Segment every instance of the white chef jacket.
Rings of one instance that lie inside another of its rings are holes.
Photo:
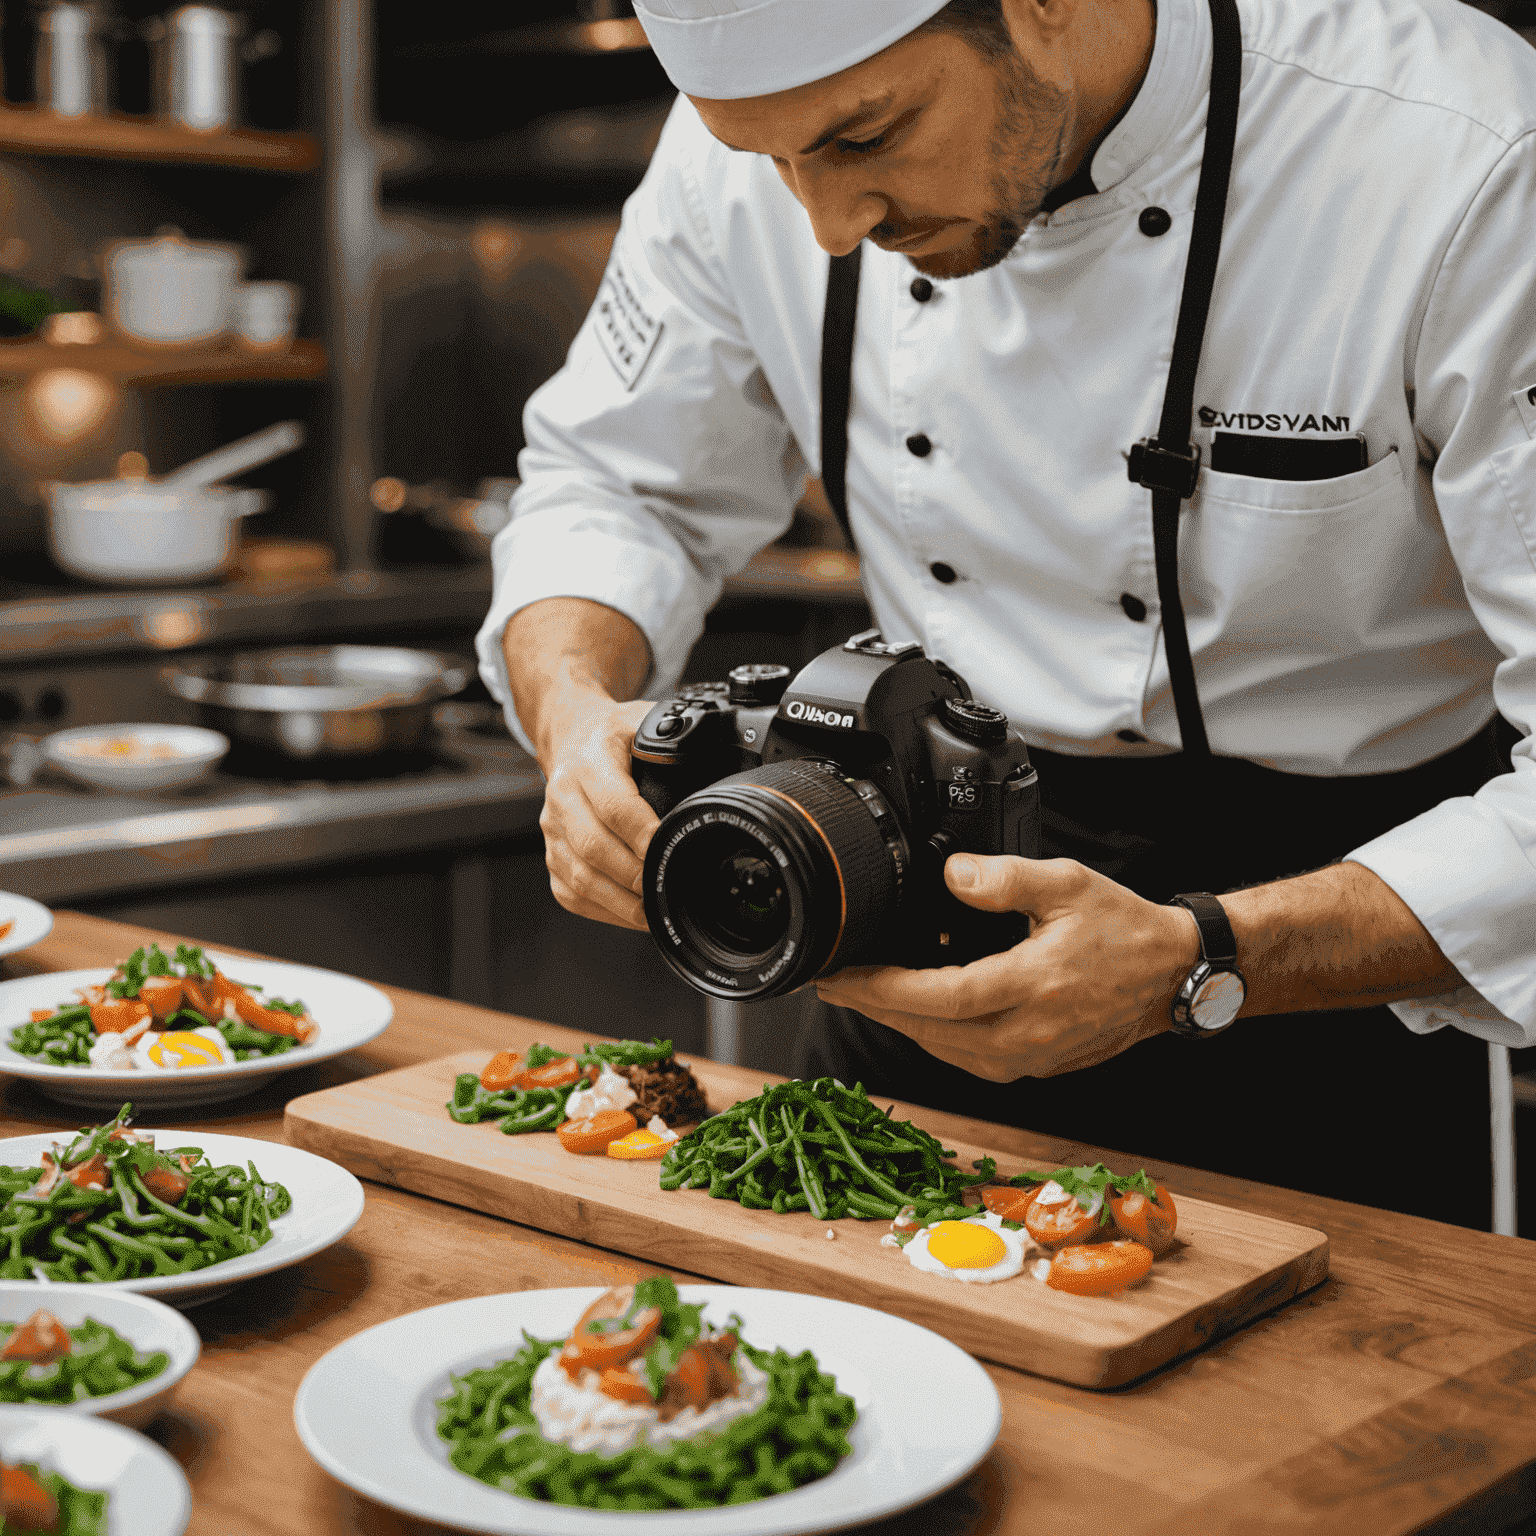
[[[1332,480],[1288,483],[1203,470],[1181,521],[1180,586],[1211,749],[1301,775],[1357,775],[1407,768],[1454,748],[1500,711],[1525,735],[1510,774],[1427,812],[1349,854],[1399,892],[1470,984],[1450,996],[1393,1006],[1412,1030],[1454,1025],[1510,1046],[1536,1042],[1536,325],[1536,52],[1515,33],[1455,0],[1242,0],[1242,104],[1221,257],[1196,387],[1195,437],[1209,465],[1213,431],[1320,438],[1365,434],[1370,467]],[[1155,48],[1139,95],[1092,157],[1093,194],[1035,218],[1006,261],[916,299],[906,258],[865,247],[846,480],[865,587],[880,628],[948,661],[1033,744],[1066,754],[1161,754],[1180,746],[1159,622],[1149,492],[1127,481],[1126,450],[1158,427],[1201,163],[1211,55],[1207,0],[1158,0]],[[727,576],[785,528],[819,446],[819,351],[828,259],[767,158],[726,150],[680,99],[642,186],[628,203],[599,298],[563,369],[530,400],[513,520],[495,543],[496,597],[479,641],[483,675],[517,731],[498,643],[508,618],[549,596],[586,597],[626,613],[647,635],[655,662],[649,696],[666,697]],[[1169,233],[1143,233],[1138,215],[1155,205],[1173,218]],[[1124,593],[1146,605],[1140,622],[1120,602]]]

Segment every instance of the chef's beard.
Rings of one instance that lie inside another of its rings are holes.
[[[997,67],[998,120],[990,146],[992,167],[990,187],[993,206],[964,246],[927,255],[907,257],[916,270],[932,278],[951,279],[982,272],[1002,262],[1009,255],[1050,192],[1061,181],[1061,164],[1071,121],[1071,98],[1069,93],[1037,76],[1015,49]],[[895,241],[910,236],[920,227],[883,223],[870,232],[879,240]]]

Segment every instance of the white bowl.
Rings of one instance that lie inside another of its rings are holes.
[[[149,1422],[165,1406],[177,1385],[200,1357],[200,1338],[196,1329],[180,1312],[156,1298],[98,1284],[38,1286],[37,1282],[0,1282],[0,1323],[22,1323],[41,1307],[51,1311],[68,1330],[79,1327],[87,1318],[112,1328],[143,1355],[162,1351],[170,1357],[165,1370],[139,1385],[119,1392],[66,1405],[0,1403],[0,1407],[44,1413],[82,1413],[103,1416],[138,1429]]]
[[[73,728],[46,736],[41,745],[46,760],[81,781],[102,788],[126,790],[160,789],[187,785],[205,776],[230,751],[230,740],[221,733],[201,727],[139,723],[124,723]],[[108,756],[90,752],[89,744],[128,738],[146,748],[170,747],[173,756],[134,755]]]
[[[0,1456],[9,1464],[32,1462],[60,1475],[80,1489],[106,1491],[109,1496],[107,1519],[110,1536],[183,1536],[191,1513],[191,1491],[180,1465],[156,1443],[134,1430],[93,1415],[71,1414],[0,1405]]]

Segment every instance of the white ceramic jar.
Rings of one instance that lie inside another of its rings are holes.
[[[236,246],[186,240],[178,229],[165,229],[149,240],[120,240],[107,248],[103,261],[105,314],[118,330],[137,341],[154,345],[187,346],[210,342],[226,335],[232,326],[236,288],[243,268],[243,255]]]
[[[215,577],[227,567],[234,553],[236,519],[262,509],[266,494],[255,489],[198,488],[182,491],[161,488],[145,480],[123,479],[71,484],[52,482],[47,488],[49,504],[48,544],[56,564],[73,575],[108,585],[158,585]]]

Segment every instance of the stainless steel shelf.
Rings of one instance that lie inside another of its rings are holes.
[[[0,603],[0,666],[45,664],[68,657],[160,653],[299,635],[318,637],[360,630],[457,625],[476,628],[490,605],[490,567],[473,567],[405,573],[358,571],[294,582],[234,582],[204,587],[102,592],[43,590],[19,593]]]

